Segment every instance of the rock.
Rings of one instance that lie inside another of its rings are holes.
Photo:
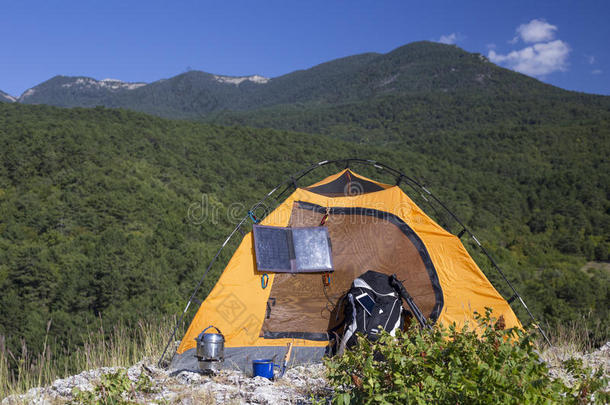
[[[203,378],[201,374],[187,371],[183,371],[174,377],[182,384],[185,385],[191,385],[197,383],[199,383],[202,379]]]
[[[572,386],[576,380],[563,366],[563,362],[569,359],[581,359],[584,367],[588,367],[595,371],[601,367],[606,377],[610,376],[610,342],[606,342],[601,348],[589,353],[581,353],[570,347],[553,347],[546,349],[541,357],[546,363],[549,369],[549,373],[553,379],[562,379],[567,386]]]
[[[45,389],[40,387],[36,388],[32,388],[22,395],[17,395],[9,397],[3,399],[1,403],[2,405],[25,404],[25,403],[35,405],[52,405],[53,402],[51,398],[46,397],[44,394]]]
[[[54,381],[50,388],[57,393],[58,396],[66,397],[71,396],[74,388],[77,388],[81,391],[91,391],[95,387],[91,384],[93,380],[98,378],[104,373],[98,372],[92,370],[92,371],[82,373],[77,375]]]
[[[130,401],[142,404],[165,402],[183,404],[214,403],[265,404],[270,405],[291,403],[292,404],[306,404],[311,402],[312,395],[317,395],[321,392],[331,392],[324,377],[324,369],[323,365],[300,366],[289,369],[283,378],[274,381],[261,377],[252,377],[241,372],[224,370],[213,376],[207,376],[195,372],[183,371],[173,375],[165,369],[157,369],[154,365],[140,362],[126,369],[129,380],[135,384],[143,373],[151,380],[152,392],[138,392],[133,398],[133,393],[127,393]],[[22,395],[7,398],[0,404],[5,405],[28,403],[40,405],[50,405],[72,399],[73,390],[77,388],[82,391],[93,391],[103,375],[116,372],[119,368],[113,367],[85,371],[79,374],[56,380],[48,387],[35,388]]]
[[[273,387],[265,386],[256,387],[250,396],[250,400],[254,403],[263,404],[277,404],[286,403],[290,399],[285,392],[275,390]]]

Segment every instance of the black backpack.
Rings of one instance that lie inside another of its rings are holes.
[[[403,326],[404,316],[401,297],[399,292],[391,283],[391,276],[370,270],[354,280],[346,296],[344,308],[345,316],[343,334],[338,350],[339,354],[356,343],[356,333],[361,333],[374,342],[383,329],[392,334]]]

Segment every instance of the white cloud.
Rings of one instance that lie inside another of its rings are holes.
[[[601,74],[604,72],[600,69],[596,69],[592,71],[592,74],[597,75]]]
[[[563,71],[567,70],[567,61],[570,50],[568,44],[560,40],[556,40],[546,43],[537,43],[517,51],[513,51],[505,55],[499,54],[491,49],[488,55],[489,60],[498,64],[505,64],[512,69],[528,75],[537,76],[543,76],[556,71]]]
[[[494,43],[490,43],[486,45],[488,49],[496,49],[496,44]]]
[[[445,44],[454,44],[456,43],[458,38],[456,33],[452,33],[448,35],[442,35],[438,41],[439,42]]]
[[[534,43],[553,40],[558,27],[550,24],[543,20],[533,19],[529,23],[520,25],[516,31],[523,41],[527,43]],[[510,42],[512,43],[516,43],[517,36]]]
[[[593,64],[597,61],[596,60],[595,56],[591,56],[593,55],[587,57],[589,64]]]
[[[491,62],[504,65],[509,68],[531,76],[543,76],[558,71],[565,71],[568,67],[568,59],[571,49],[567,43],[559,39],[555,39],[558,27],[549,23],[542,19],[533,19],[525,24],[521,24],[516,30],[517,35],[507,43],[514,44],[522,40],[529,45],[519,50],[514,50],[506,54],[499,53],[493,48],[489,48],[488,58]],[[591,64],[595,62],[595,57],[588,57],[588,60]]]

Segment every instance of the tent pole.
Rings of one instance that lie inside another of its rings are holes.
[[[373,165],[375,167],[385,169],[394,173],[400,180],[405,179],[408,185],[415,190],[414,185],[421,189],[439,204],[446,212],[450,214],[459,225],[463,228],[463,232],[468,233],[473,239],[481,250],[490,261],[492,265],[499,273],[518,299],[532,320],[534,325],[540,332],[546,342],[552,347],[550,340],[545,332],[539,324],[521,296],[502,270],[493,258],[482,245],[476,237],[448,207],[424,186],[412,178],[406,175],[401,171],[380,163],[373,160],[355,159],[347,159],[347,161]],[[438,215],[438,211],[434,208],[429,200],[422,194],[423,199],[424,198]],[[326,162],[330,163],[346,161],[346,159],[343,160]]]
[[[203,282],[206,276],[219,256],[221,252],[226,245],[235,233],[242,225],[246,220],[249,216],[245,216],[234,229],[216,253],[212,260],[209,264],[194,290],[187,303],[179,319],[176,324],[160,358],[157,364],[158,367],[160,367],[162,361],[172,340],[175,336],[175,334],[187,311],[195,296]]]
[[[535,327],[539,330],[541,334],[547,343],[552,346],[550,340],[545,332],[539,324],[521,296],[494,259],[482,245],[476,237],[449,208],[432,193],[427,189],[412,179],[408,178],[408,180],[413,182],[417,186],[427,193],[433,199],[440,204],[443,209],[451,215],[454,219],[463,229],[462,233],[465,232],[469,234],[484,254],[490,261],[492,265],[498,272],[513,292],[515,294],[533,322]]]
[[[544,331],[538,323],[530,310],[520,295],[501,269],[497,264],[493,258],[476,238],[475,236],[471,234],[472,237],[480,248],[484,254],[485,254],[492,264],[501,275],[505,281],[509,286],[517,297],[523,306],[534,323],[534,326],[538,329],[545,340],[552,348],[552,344]]]

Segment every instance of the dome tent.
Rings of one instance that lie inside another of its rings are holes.
[[[340,301],[354,279],[368,270],[397,275],[429,321],[446,325],[455,323],[459,327],[467,323],[474,324],[473,312],[484,313],[486,307],[492,308],[494,317],[503,317],[507,328],[521,325],[509,304],[492,285],[465,249],[460,239],[467,232],[484,249],[466,227],[456,236],[450,233],[428,216],[400,188],[401,181],[417,187],[432,198],[436,199],[427,189],[400,172],[373,161],[350,159],[341,161],[324,161],[314,165],[289,180],[285,191],[294,186],[294,191],[275,209],[263,218],[259,225],[286,227],[314,227],[324,223],[330,238],[334,271],[330,285],[326,285],[321,273],[274,273],[258,271],[252,231],[246,234],[226,266],[216,284],[199,308],[185,334],[171,364],[174,369],[197,369],[195,338],[209,325],[215,325],[225,336],[225,366],[248,370],[252,359],[279,357],[285,353],[287,344],[293,343],[292,361],[297,363],[319,361],[328,350],[331,338],[328,333],[342,321]],[[348,167],[352,163],[372,164],[396,176],[396,185],[384,184],[357,174]],[[296,180],[318,167],[334,163],[346,163],[345,169],[307,187],[297,187]],[[259,202],[240,223],[223,245],[250,219],[257,221],[252,212],[263,202]],[[523,301],[513,288],[516,297],[525,306]],[[194,292],[183,314],[194,299]],[[266,198],[276,192],[277,186]]]

